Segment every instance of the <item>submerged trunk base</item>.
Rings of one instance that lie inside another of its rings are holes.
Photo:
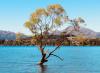
[[[42,65],[49,60],[46,59],[46,54],[43,54],[40,62],[39,61],[39,65]]]

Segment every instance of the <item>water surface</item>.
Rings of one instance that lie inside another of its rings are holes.
[[[41,57],[40,51],[37,49],[38,48],[33,46],[29,47],[24,47],[26,46],[20,47],[10,47],[6,46],[8,47],[1,46],[0,49],[0,73],[100,73],[100,47],[73,47],[75,46],[70,47],[64,46],[60,48],[60,49],[55,52],[55,54],[56,54],[63,58],[65,60],[61,61],[57,58],[52,56],[53,57],[50,57],[48,62],[43,66],[36,65],[40,59]],[[48,51],[50,51],[55,47],[53,46],[48,46],[45,48],[50,50]]]

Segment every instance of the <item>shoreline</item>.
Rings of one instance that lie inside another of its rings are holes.
[[[81,39],[76,41],[76,39],[73,40],[75,40],[74,44],[72,40],[68,41],[70,40],[64,40],[63,45],[61,46],[100,46],[100,38],[97,38],[93,39],[86,39],[82,41]],[[0,40],[0,46],[35,46],[35,43],[31,41],[33,40],[31,39],[22,39],[20,40],[6,40],[8,41],[4,40]],[[46,44],[52,46],[56,46],[56,44],[57,40],[55,39],[56,40],[50,40],[52,41]],[[36,44],[39,45],[39,43]],[[45,39],[45,41],[46,41],[46,40]],[[43,42],[43,44],[44,44],[44,43]],[[77,44],[78,42],[78,45]]]

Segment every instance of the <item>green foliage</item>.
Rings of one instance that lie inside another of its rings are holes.
[[[25,27],[30,28],[31,28],[31,24],[32,25],[30,21],[26,21],[25,23]]]
[[[65,12],[63,8],[63,7],[58,4],[53,4],[55,5],[50,5],[46,8],[40,8],[36,10],[36,11],[32,13],[30,18],[26,23],[25,21],[25,26],[30,29],[33,34],[35,33],[32,31],[36,31],[35,34],[38,33],[36,34],[42,33],[46,31],[48,31],[48,32],[53,29],[54,30],[56,25],[57,26],[64,24],[62,23],[66,23],[63,21],[62,20],[66,17]]]
[[[61,25],[61,17],[59,17],[55,19],[54,22],[56,25]]]

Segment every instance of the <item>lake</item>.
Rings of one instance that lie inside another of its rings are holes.
[[[78,47],[72,46],[70,47],[66,46],[62,46],[62,47],[58,49],[60,50],[55,51],[55,55],[56,54],[63,58],[65,60],[61,61],[57,58],[52,56],[53,57],[50,57],[48,62],[43,66],[36,65],[39,61],[41,57],[40,51],[36,48],[38,47],[32,46],[28,47],[24,46],[20,47],[20,46],[15,47],[5,46],[7,47],[1,46],[0,49],[0,73],[100,73],[100,47],[95,47],[97,46],[92,47],[86,46],[88,47],[81,47],[83,46]],[[53,46],[48,46],[45,48],[50,50],[48,51],[50,51],[55,47]]]

